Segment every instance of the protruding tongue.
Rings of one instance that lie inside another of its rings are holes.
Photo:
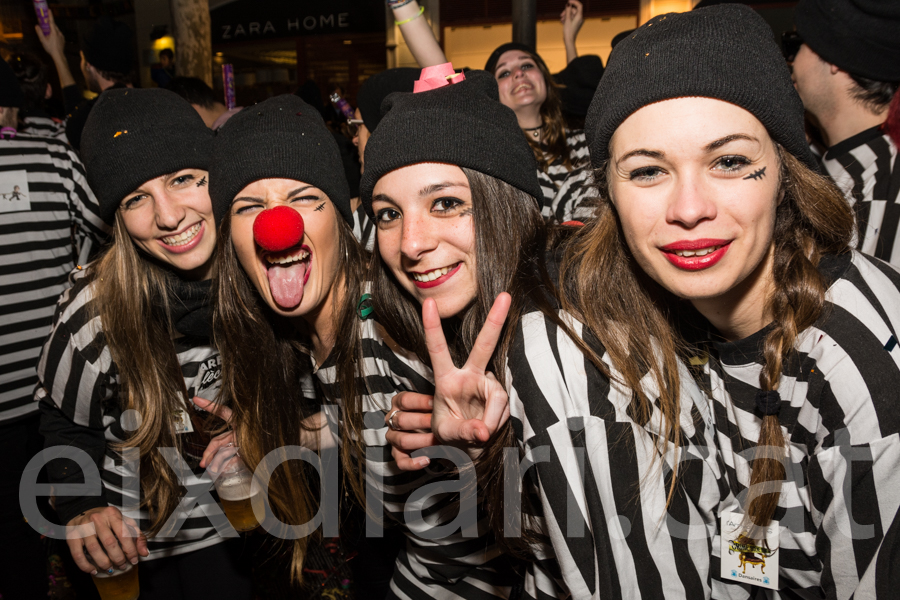
[[[303,296],[305,279],[309,262],[304,261],[292,263],[286,266],[274,265],[269,267],[267,273],[273,298],[282,308],[293,308],[300,304]]]

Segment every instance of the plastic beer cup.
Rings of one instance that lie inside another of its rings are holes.
[[[135,600],[139,598],[138,566],[127,563],[122,569],[115,568],[114,572],[110,574],[105,571],[100,571],[92,577],[102,600]]]

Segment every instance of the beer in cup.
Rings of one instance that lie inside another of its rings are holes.
[[[138,600],[139,592],[138,567],[127,562],[123,568],[114,567],[113,574],[98,570],[97,574],[93,575],[93,580],[102,600]]]
[[[251,473],[234,449],[234,455],[224,460],[220,452],[209,469],[215,477],[214,484],[224,511],[229,521],[236,531],[241,532],[251,531],[259,526],[259,522],[254,514],[253,505],[261,502],[260,486],[255,482]]]

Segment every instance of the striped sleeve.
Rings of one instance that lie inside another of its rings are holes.
[[[900,569],[900,559],[893,547],[900,496],[900,413],[897,409],[897,391],[900,387],[900,348],[896,347],[900,325],[900,272],[888,264],[855,252],[841,257],[827,257],[823,262],[837,277],[828,289],[826,311],[818,322],[801,333],[795,346],[796,359],[785,366],[778,388],[783,403],[778,418],[788,443],[789,468],[774,517],[783,527],[780,538],[780,589],[802,595],[821,595],[837,599],[877,597],[890,570]],[[759,438],[760,420],[753,408],[763,362],[759,348],[765,331],[732,344],[716,344],[717,359],[709,363],[708,376],[716,414],[717,439],[733,494],[740,497],[749,485],[753,452]]]
[[[853,206],[857,226],[854,244],[860,251],[891,263],[900,267],[900,169],[897,148],[892,139],[876,127],[854,136],[829,149],[823,162],[826,170]]]
[[[544,195],[542,213],[544,217],[560,222],[591,217],[594,211],[585,203],[593,197],[593,180],[589,162],[588,145],[583,131],[566,131],[571,168],[567,168],[561,158],[554,161],[544,170],[538,170],[538,179]]]
[[[479,503],[473,529],[464,531],[459,522],[459,493],[434,490],[436,484],[452,484],[458,480],[450,463],[444,460],[433,460],[429,467],[421,471],[402,471],[397,466],[385,436],[387,429],[384,420],[395,394],[404,390],[432,395],[434,391],[432,370],[415,356],[396,345],[374,320],[361,322],[362,336],[363,371],[360,386],[365,391],[362,400],[365,453],[364,467],[367,485],[378,500],[373,499],[370,509],[377,515],[383,514],[387,523],[402,527],[408,542],[397,558],[390,589],[397,597],[410,600],[451,600],[508,598],[517,580],[511,561],[494,541],[486,513]],[[340,398],[335,368],[326,362],[315,374],[329,397]],[[428,486],[433,493],[423,495],[423,486]]]
[[[566,588],[573,598],[623,598],[708,597],[717,512],[726,491],[715,456],[707,451],[712,443],[712,420],[707,401],[685,368],[681,372],[682,441],[676,492],[666,505],[675,462],[672,444],[664,448],[659,438],[659,410],[643,427],[630,418],[631,391],[607,379],[583,354],[565,332],[539,312],[526,314],[520,322],[509,356],[511,418],[524,439],[526,449],[541,459],[535,466],[545,527]],[[601,345],[563,312],[560,317],[568,319],[577,335],[584,335],[615,374]],[[651,398],[659,397],[651,376],[645,378],[644,392]]]
[[[42,425],[59,433],[51,439],[69,446],[79,447],[80,440],[104,440],[106,445],[97,452],[93,443],[82,448],[92,456],[98,455],[103,497],[107,503],[138,522],[139,529],[147,530],[151,515],[141,506],[140,463],[116,449],[128,440],[130,433],[124,429],[121,420],[123,409],[119,395],[118,375],[95,307],[92,284],[83,271],[73,277],[74,285],[60,297],[52,330],[45,344],[38,363],[39,383],[35,391],[35,400],[46,404],[51,410],[43,410]],[[187,393],[215,400],[220,384],[220,365],[218,353],[210,346],[192,342],[190,338],[179,338],[174,345]],[[185,514],[180,529],[173,534],[160,534],[148,540],[149,560],[193,551],[223,541],[207,515],[208,508],[198,504]],[[207,490],[212,484],[198,465],[189,465],[180,483],[188,490]],[[84,499],[69,499],[70,506],[85,506]],[[183,449],[188,443],[184,440],[179,440]]]
[[[358,241],[367,251],[372,252],[374,247],[375,237],[375,224],[368,216],[361,202],[356,211],[354,211],[352,228],[354,236]]]

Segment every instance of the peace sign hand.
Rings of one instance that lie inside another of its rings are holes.
[[[479,446],[488,440],[509,419],[508,397],[503,387],[492,374],[485,372],[498,341],[511,304],[511,296],[505,292],[498,295],[464,366],[460,369],[454,365],[444,336],[436,304],[433,299],[427,299],[423,305],[423,322],[427,347],[431,360],[435,381],[435,390],[431,426],[436,442],[467,447]]]

